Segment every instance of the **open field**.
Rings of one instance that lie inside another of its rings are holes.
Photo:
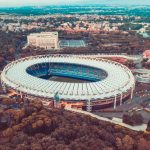
[[[62,82],[76,83],[85,83],[89,81],[78,79],[66,77],[52,76],[52,78],[51,76],[49,80],[53,81]]]

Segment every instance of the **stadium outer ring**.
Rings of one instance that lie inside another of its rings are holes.
[[[11,88],[22,95],[28,95],[32,97],[41,97],[47,99],[53,99],[55,102],[54,98],[57,92],[59,94],[59,98],[64,101],[73,101],[77,102],[82,101],[86,102],[86,108],[89,112],[92,108],[93,103],[100,103],[97,105],[102,105],[108,103],[108,105],[113,104],[114,110],[119,102],[121,106],[124,99],[130,96],[133,97],[133,91],[135,87],[135,80],[133,75],[131,71],[125,66],[119,63],[112,61],[104,59],[88,58],[83,58],[82,56],[58,55],[40,55],[36,56],[33,56],[19,59],[7,65],[4,69],[1,74],[1,83],[5,90],[6,87]],[[106,71],[108,75],[106,79],[99,81],[91,83],[65,83],[55,81],[51,81],[38,78],[30,75],[26,73],[26,68],[32,65],[41,62],[52,62],[69,63],[76,64],[85,65],[102,69]],[[47,88],[49,84],[51,84],[51,88]],[[71,91],[70,88],[74,87]],[[65,86],[70,87],[69,89]],[[69,91],[65,91],[65,89],[68,90]],[[56,87],[55,85],[59,85]],[[104,107],[99,107],[102,108]]]

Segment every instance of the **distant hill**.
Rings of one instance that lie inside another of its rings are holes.
[[[131,6],[133,7],[123,6],[100,5],[96,5],[92,4],[94,5],[88,5],[84,6],[80,5],[80,6],[75,5],[71,6],[72,5],[66,6],[48,6],[34,7],[30,6],[26,7],[18,7],[4,8],[0,8],[0,14],[7,14],[11,15],[12,14],[19,15],[23,15],[27,16],[32,15],[39,15],[56,14],[90,14],[107,15],[120,15],[137,16],[141,16],[150,17],[150,7],[148,6]]]

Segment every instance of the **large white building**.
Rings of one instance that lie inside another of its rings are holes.
[[[133,72],[135,76],[135,78],[137,81],[138,82],[149,84],[150,84],[150,70],[146,69],[136,69],[134,70],[133,71]]]
[[[58,33],[59,32],[43,32],[39,33],[33,33],[29,35],[28,35],[27,39],[28,41],[28,45],[32,45],[38,47],[46,49],[57,49],[59,48]]]
[[[1,75],[1,81],[2,86],[6,91],[6,88],[14,89],[18,94],[20,93],[21,97],[24,96],[30,98],[38,98],[46,99],[51,102],[56,102],[56,97],[58,94],[61,105],[66,107],[68,105],[73,108],[79,108],[90,111],[100,109],[111,106],[115,109],[117,104],[120,105],[125,101],[133,97],[133,92],[135,85],[135,80],[133,75],[131,71],[127,67],[115,62],[108,60],[102,59],[88,58],[84,58],[81,56],[71,56],[63,55],[59,56],[53,55],[42,55],[38,56],[33,56],[25,58],[20,59],[9,64],[5,67]],[[73,82],[66,82],[54,81],[42,77],[47,76],[58,76],[67,77],[86,80],[88,82],[79,82],[81,83]]]

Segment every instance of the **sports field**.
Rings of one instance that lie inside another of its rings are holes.
[[[68,47],[86,47],[86,44],[84,40],[61,40],[60,42],[60,46],[61,48]]]
[[[54,76],[52,76],[52,78],[51,76],[49,80],[53,81],[62,82],[75,83],[84,83],[91,82],[89,81],[78,79],[66,77]]]

